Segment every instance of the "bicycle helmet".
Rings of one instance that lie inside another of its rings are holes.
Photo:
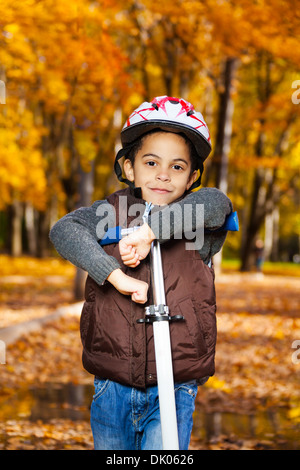
[[[192,104],[182,98],[178,98],[165,96],[155,97],[151,102],[144,102],[135,110],[131,114],[124,125],[121,132],[121,138],[122,148],[116,156],[114,168],[119,180],[132,186],[132,183],[122,176],[122,170],[119,162],[120,158],[127,155],[130,150],[135,144],[137,140],[145,134],[155,129],[159,129],[171,132],[184,134],[193,144],[198,158],[200,172],[200,176],[190,189],[193,189],[200,185],[201,177],[203,170],[203,163],[208,156],[211,150],[210,136],[208,128],[201,113],[196,112]]]

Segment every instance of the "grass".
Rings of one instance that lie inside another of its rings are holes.
[[[0,276],[32,276],[36,277],[54,275],[62,275],[69,278],[74,276],[75,272],[74,266],[70,263],[58,257],[38,258],[27,256],[14,257],[6,255],[0,255]]]
[[[40,258],[36,258],[28,256],[13,257],[6,255],[0,255],[0,276],[25,275],[35,276],[62,275],[72,278],[75,274],[75,268],[68,262],[59,257]],[[263,272],[267,274],[300,277],[300,264],[279,262],[265,262],[263,266]],[[222,269],[224,273],[231,273],[238,272],[240,267],[240,259],[222,259]]]
[[[265,262],[263,265],[263,274],[275,275],[290,276],[300,277],[300,264],[289,262]],[[236,259],[222,259],[222,269],[224,273],[231,273],[238,272],[240,268],[240,260]]]

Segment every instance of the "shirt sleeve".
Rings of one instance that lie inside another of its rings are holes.
[[[197,191],[189,194],[181,200],[154,212],[149,216],[148,223],[157,239],[162,243],[170,238],[178,236],[178,230],[182,234],[187,227],[189,231],[195,233],[199,230],[203,230],[204,235],[203,240],[203,245],[198,250],[204,262],[208,263],[215,254],[221,250],[226,238],[227,232],[217,230],[223,226],[226,218],[233,210],[231,201],[224,193],[216,188],[202,188]],[[189,223],[186,225],[187,219]]]
[[[118,261],[113,257],[108,255],[99,244],[98,242],[104,235],[106,228],[115,226],[115,220],[113,208],[107,201],[97,201],[92,206],[80,208],[66,215],[57,222],[50,230],[50,239],[59,254],[76,266],[86,271],[100,286],[104,282],[111,272],[120,267]]]
[[[163,233],[169,233],[171,238],[176,232],[178,225],[183,231],[184,223],[184,217],[191,221],[190,229],[194,231],[203,227],[207,230],[216,230],[223,226],[226,218],[232,211],[232,204],[229,198],[221,191],[216,188],[202,188],[196,192],[188,194],[185,198],[166,207],[156,211],[149,216],[148,223],[157,239],[162,243],[165,239]],[[203,217],[197,217],[197,208],[199,214],[199,207],[203,212]],[[163,231],[164,225],[168,225],[168,231]]]

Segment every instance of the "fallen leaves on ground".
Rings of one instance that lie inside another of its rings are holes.
[[[0,449],[11,450],[92,450],[93,446],[90,425],[88,421],[77,421],[52,419],[50,422],[45,423],[41,421],[33,422],[26,420],[10,420],[6,422],[0,422],[0,436],[2,435],[2,442],[0,442]]]
[[[0,255],[0,328],[11,326],[18,323],[46,316],[50,314],[60,306],[68,304],[73,301],[73,289],[75,269],[71,264],[63,260],[54,258],[38,259],[30,257],[19,257],[13,258],[8,256]]]
[[[218,302],[218,339],[216,359],[216,373],[204,386],[199,388],[191,444],[191,449],[272,449],[287,447],[296,436],[300,421],[300,352],[295,362],[292,357],[296,350],[291,347],[294,341],[300,340],[299,295],[300,279],[280,276],[266,276],[259,278],[254,275],[231,274],[218,276],[216,286]],[[67,316],[48,324],[39,331],[25,336],[9,347],[6,353],[7,363],[1,366],[0,401],[0,449],[89,449],[93,447],[89,421],[52,418],[46,421],[30,419],[31,405],[19,410],[14,405],[14,413],[10,411],[9,404],[18,392],[25,387],[41,387],[50,384],[88,384],[92,386],[93,378],[83,370],[81,363],[81,347],[79,331],[79,318]],[[241,430],[224,432],[222,419],[235,419],[240,416],[239,427],[244,420],[246,427],[255,428],[254,435],[241,435]],[[35,302],[39,295],[31,295],[31,304],[28,290],[28,302],[25,309],[36,308]],[[260,416],[272,416],[274,426],[268,429]],[[60,295],[63,291],[58,288],[57,307],[60,307]],[[65,287],[66,295],[70,295],[70,285]],[[33,294],[39,291],[35,283],[33,289]],[[0,310],[0,322],[4,313]]]
[[[300,338],[299,297],[300,279],[274,276],[245,275],[220,275],[216,284],[218,303],[218,338],[216,358],[216,375],[210,379],[204,387],[199,388],[197,399],[199,409],[222,420],[222,416],[237,416],[253,418],[251,423],[247,423],[250,436],[259,426],[259,420],[263,421],[262,414],[269,414],[269,420],[265,420],[264,426],[272,425],[264,438],[241,439],[239,435],[223,435],[220,422],[213,423],[213,434],[208,441],[195,435],[195,425],[190,448],[223,449],[265,449],[288,448],[295,445],[299,450],[300,425],[300,355],[293,346]]]

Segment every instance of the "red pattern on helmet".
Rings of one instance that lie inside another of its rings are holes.
[[[177,114],[174,119],[175,119],[184,113],[186,113],[187,117],[198,121],[199,125],[191,126],[195,131],[203,127],[206,129],[208,136],[203,137],[210,143],[211,139],[208,127],[205,122],[200,119],[197,115],[202,113],[196,113],[193,105],[187,101],[181,98],[172,97],[166,96],[161,96],[153,99],[151,103],[151,107],[146,107],[142,109],[138,109],[133,112],[129,117],[126,122],[126,126],[130,127],[133,118],[138,115],[143,121],[151,121],[155,116],[156,112],[160,109],[165,113],[168,119],[172,119],[168,112],[166,107],[166,103],[170,102],[181,106]],[[146,116],[143,114],[146,113]]]
[[[180,111],[179,112],[176,117],[185,112],[187,113],[191,111],[194,111],[194,108],[192,104],[182,99],[178,100],[182,107]]]
[[[160,108],[167,114],[168,114],[166,110],[165,104],[172,98],[166,96],[166,97],[161,98],[159,99],[155,98],[152,102],[152,103],[157,105]],[[174,100],[178,101],[175,97]]]
[[[190,103],[189,103],[183,99],[179,99],[175,97],[169,97],[168,96],[158,99],[156,98],[151,102],[156,105],[160,108],[167,114],[166,107],[167,106],[165,106],[167,102],[172,101],[179,103],[181,105],[181,109],[178,113],[176,117],[185,112],[187,113],[192,110],[193,112],[194,110],[194,106]]]
[[[140,111],[135,111],[131,114],[127,120],[127,126],[130,126],[130,119],[134,117],[134,116],[138,114],[143,120],[147,121],[149,119],[147,119],[140,113],[147,111],[153,111],[153,110],[152,106],[151,108],[147,108],[139,110]]]
[[[194,129],[198,129],[204,126],[207,130],[208,132],[208,136],[207,140],[210,141],[211,139],[209,131],[207,125],[196,116],[195,115],[191,115],[190,117],[200,122],[201,124]]]

